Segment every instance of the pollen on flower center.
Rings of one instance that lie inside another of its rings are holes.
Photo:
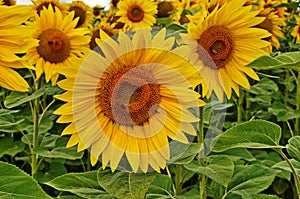
[[[130,126],[137,125],[142,125],[147,122],[148,122],[150,117],[155,113],[158,105],[160,103],[161,97],[159,93],[160,87],[155,81],[152,75],[148,72],[139,68],[139,67],[126,66],[118,69],[117,71],[111,72],[100,79],[98,86],[98,91],[96,97],[96,101],[98,101],[103,113],[109,118],[115,122],[120,125]]]
[[[68,37],[61,31],[56,29],[47,29],[40,34],[39,39],[39,45],[37,48],[37,50],[40,56],[45,60],[50,62],[51,63],[59,63],[64,61],[69,57],[70,51],[70,41]]]
[[[214,26],[203,32],[203,33],[198,41],[199,45],[198,50],[199,55],[205,65],[214,69],[222,68],[223,67],[229,62],[232,55],[234,44],[231,33],[230,33],[228,29],[222,26]],[[209,55],[210,57],[206,56]]]
[[[134,22],[138,22],[143,20],[144,16],[144,12],[142,8],[141,7],[137,5],[134,5],[129,7],[127,15],[129,20],[133,21]]]

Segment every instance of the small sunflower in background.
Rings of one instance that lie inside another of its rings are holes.
[[[281,1],[265,1],[263,0],[259,2],[259,6],[255,5],[253,7],[261,12],[257,15],[265,18],[265,20],[255,26],[255,27],[265,29],[267,31],[273,35],[265,39],[270,42],[271,45],[263,49],[269,54],[271,54],[273,50],[272,51],[272,47],[276,47],[274,48],[278,49],[280,48],[280,43],[278,39],[279,38],[284,38],[284,35],[282,31],[282,27],[286,25],[285,22],[285,18],[281,18],[278,14],[278,10],[272,8],[272,6],[279,5]]]
[[[158,11],[156,15],[159,18],[163,18],[170,17],[170,15],[173,15],[169,13],[174,12],[175,12],[176,9],[173,1],[159,0],[161,1],[158,1],[157,9]]]
[[[114,23],[112,24],[108,23],[104,20],[102,20],[102,21],[95,25],[94,26],[90,25],[89,28],[91,36],[91,40],[89,44],[90,45],[90,49],[93,49],[97,47],[96,38],[100,39],[100,30],[104,31],[107,35],[112,36],[120,32],[120,30],[115,28],[115,27],[117,24],[118,23]]]
[[[252,11],[252,6],[243,6],[246,1],[232,0],[223,4],[220,8],[217,5],[212,12],[206,16],[201,14],[202,18],[195,21],[191,21],[188,26],[188,35],[183,36],[183,42],[187,44],[190,48],[189,56],[192,63],[199,67],[200,72],[203,77],[205,82],[202,83],[202,95],[209,98],[213,91],[221,102],[224,100],[224,92],[229,100],[232,94],[232,89],[239,95],[239,86],[249,89],[251,88],[246,75],[256,80],[259,79],[253,69],[244,66],[262,55],[267,54],[261,49],[271,45],[262,39],[269,37],[270,33],[265,30],[252,27],[264,21],[264,17],[255,17],[260,11]]]
[[[2,0],[2,2],[0,2],[0,5],[11,6],[16,5],[16,1],[14,0]]]
[[[8,6],[0,5],[0,25],[1,29],[0,34],[0,87],[12,90],[23,92],[27,92],[29,87],[28,83],[24,80],[22,76],[17,73],[13,68],[17,69],[24,68],[34,69],[32,65],[29,64],[22,60],[17,54],[22,54],[26,52],[30,48],[37,45],[37,40],[31,39],[35,29],[21,24],[24,24],[28,19],[32,17],[31,6]]]
[[[102,54],[92,51],[83,62],[81,66],[60,69],[61,73],[65,75],[66,79],[59,82],[58,85],[67,92],[55,97],[67,103],[56,110],[55,114],[61,115],[56,122],[63,123],[72,123],[62,131],[62,135],[71,135],[67,147],[78,145],[78,151],[90,148],[91,165],[95,165],[100,158],[104,169],[109,164],[113,172],[118,166],[122,158],[126,159],[130,166],[129,170],[135,172],[147,172],[150,166],[158,172],[166,167],[166,161],[170,159],[169,138],[183,143],[189,143],[187,135],[197,135],[192,123],[200,120],[187,109],[189,108],[203,106],[204,102],[199,99],[200,95],[192,90],[200,83],[200,78],[193,78],[198,75],[198,71],[186,60],[180,55],[186,53],[186,45],[173,49],[174,38],[165,39],[167,30],[163,29],[152,37],[151,29],[136,29],[132,39],[123,32],[119,33],[116,41],[111,38],[104,32],[100,31],[99,47]]]
[[[23,59],[30,61],[28,62],[35,65],[36,78],[39,79],[44,72],[46,81],[47,82],[52,81],[52,85],[55,85],[58,77],[57,68],[68,66],[71,64],[70,61],[72,59],[79,59],[84,57],[89,51],[88,45],[90,38],[84,35],[88,33],[88,29],[79,28],[75,29],[77,23],[79,19],[77,18],[73,20],[74,16],[74,12],[72,12],[68,15],[65,18],[59,10],[55,10],[50,4],[48,8],[44,8],[40,13],[40,15],[36,14],[35,17],[35,22],[31,26],[36,29],[37,28],[36,32],[34,33],[33,38],[37,39],[39,42],[38,46],[29,49]]]
[[[124,28],[126,29],[151,27],[156,21],[155,15],[157,14],[157,3],[152,0],[122,0],[118,2],[117,7],[119,9],[116,14],[116,16],[120,16],[119,22],[121,22],[125,24]]]
[[[296,17],[296,21],[297,25],[294,27],[292,32],[291,35],[296,38],[296,44],[300,44],[300,17]]]
[[[44,8],[48,8],[50,4],[54,9],[54,10],[58,9],[62,12],[61,13],[65,14],[66,12],[66,8],[67,10],[66,4],[62,3],[58,0],[31,0],[31,1],[33,4],[33,8],[38,14],[39,16],[42,9],[43,10]]]
[[[82,1],[72,1],[69,5],[68,11],[70,12],[74,11],[75,12],[74,17],[74,19],[78,17],[79,19],[76,25],[76,28],[85,27],[87,27],[89,22],[92,21],[93,17],[93,11],[91,7],[86,4]]]

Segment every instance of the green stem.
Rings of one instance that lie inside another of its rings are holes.
[[[237,124],[241,123],[242,122],[243,110],[243,103],[245,95],[244,91],[241,89],[239,89],[239,96],[237,106]]]
[[[181,165],[174,165],[175,169],[175,185],[176,195],[181,195],[182,193],[182,183],[181,178],[182,180],[181,173]]]
[[[286,85],[284,96],[284,104],[287,108],[289,96],[289,92],[287,87]],[[286,72],[285,81],[286,82],[288,82],[290,78],[290,72],[287,68],[285,71]]]
[[[204,117],[204,108],[202,107],[199,108],[200,116],[199,114],[200,119],[199,123],[198,132],[197,139],[198,137],[198,143],[200,143],[202,144],[202,148],[199,153],[199,158],[200,164],[204,164],[204,121],[203,123]],[[199,177],[199,183],[200,195],[200,199],[205,199],[206,197],[206,179],[205,175],[200,174]]]
[[[295,168],[288,158],[283,152],[281,149],[277,149],[276,151],[282,156],[287,163],[291,169],[295,183],[296,190],[298,198],[299,199],[300,199],[300,183],[298,175]]]
[[[38,146],[38,142],[39,126],[39,98],[37,98],[33,100],[33,127],[34,125],[33,140],[32,147],[33,149]],[[38,169],[38,165],[37,158],[38,160],[37,154],[34,153],[34,151],[32,151],[31,158],[31,174],[33,178],[36,178],[36,174]],[[39,82],[35,82],[34,80],[34,91],[37,91],[39,88]]]
[[[298,72],[297,83],[297,87],[296,102],[296,110],[300,110],[300,72]],[[300,134],[299,129],[299,118],[296,118],[295,122],[295,126],[294,131],[295,129],[294,135],[298,135]]]
[[[249,92],[245,92],[246,107],[245,112],[245,120],[248,121],[249,119],[249,115],[248,110],[250,110],[251,105],[251,101],[247,100],[248,95],[249,97]]]

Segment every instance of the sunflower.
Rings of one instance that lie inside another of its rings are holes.
[[[74,19],[78,17],[79,18],[78,22],[76,26],[76,28],[82,27],[86,27],[88,26],[88,22],[92,20],[93,18],[93,11],[91,7],[90,7],[82,1],[72,1],[71,5],[70,3],[69,6],[68,11],[73,11],[75,12]]]
[[[155,22],[156,21],[155,14],[157,14],[157,3],[152,0],[121,0],[117,5],[118,9],[119,9],[116,14],[116,16],[120,16],[119,22],[121,22],[125,24],[125,29],[128,28],[136,28],[151,27]]]
[[[58,76],[56,69],[61,67],[70,66],[70,59],[75,58],[79,59],[89,52],[88,44],[89,42],[89,37],[83,35],[87,34],[89,29],[83,29],[81,28],[75,29],[78,19],[73,20],[74,16],[74,12],[72,12],[64,18],[59,9],[54,12],[54,8],[50,4],[49,7],[43,9],[40,13],[40,17],[37,13],[35,16],[35,23],[30,26],[37,27],[37,31],[34,33],[33,38],[38,39],[39,45],[28,50],[27,54],[23,57],[31,63],[35,64],[36,72],[36,78],[39,79],[43,73],[45,73],[46,81],[47,83],[51,80],[53,85],[56,83]]]
[[[22,24],[32,17],[31,11],[31,7],[27,6],[22,6],[0,6],[0,71],[0,86],[7,89],[19,91],[24,92],[28,91],[29,86],[27,82],[15,71],[10,68],[29,68],[33,69],[33,67],[19,58],[16,54],[25,53],[27,49],[33,46],[37,45],[37,41],[33,39],[30,39],[35,30],[27,26],[21,25]]]
[[[281,27],[285,26],[285,15],[282,9],[276,8],[276,9],[271,6],[275,6],[278,5],[282,2],[280,1],[270,1],[260,0],[259,5],[255,4],[253,5],[254,9],[258,10],[261,12],[257,15],[265,18],[266,19],[259,24],[254,27],[256,27],[261,28],[266,30],[273,35],[265,39],[269,41],[271,45],[263,49],[269,54],[273,53],[272,52],[272,46],[278,49],[280,48],[280,44],[278,38],[284,38],[284,35],[282,31]],[[279,16],[282,15],[282,17]]]
[[[296,38],[296,43],[299,44],[300,44],[300,17],[297,17],[296,20],[297,25],[295,26],[291,34],[292,36]]]
[[[67,102],[54,112],[62,116],[57,121],[61,123],[71,123],[62,133],[62,135],[72,134],[66,147],[71,147],[78,144],[78,152],[90,147],[92,165],[96,164],[100,155],[101,155],[103,169],[109,164],[113,172],[118,166],[122,157],[127,160],[133,172],[147,172],[149,165],[158,172],[166,166],[166,162],[170,157],[169,138],[184,143],[188,143],[187,135],[196,135],[196,131],[190,122],[197,122],[198,118],[191,113],[187,108],[203,106],[203,102],[199,100],[200,95],[192,90],[200,81],[194,78],[198,74],[194,67],[179,54],[186,52],[186,45],[172,50],[174,38],[165,39],[166,29],[162,29],[152,38],[151,29],[137,29],[131,40],[123,31],[118,36],[117,42],[100,30],[101,39],[98,43],[102,53],[91,52],[78,69],[70,68],[61,68],[66,78],[57,84],[67,91],[56,98]]]
[[[11,6],[16,5],[16,1],[14,0],[3,0],[2,3],[0,1],[0,5],[3,4],[1,5]]]
[[[90,25],[89,28],[91,35],[91,40],[89,44],[90,45],[90,49],[95,49],[93,48],[97,47],[96,38],[100,38],[100,30],[104,31],[104,32],[110,36],[112,36],[116,34],[121,31],[119,29],[115,29],[115,26],[118,24],[116,23],[111,24],[106,22],[105,20],[100,20],[102,21],[98,23],[100,24],[93,25],[95,26]]]
[[[58,8],[62,13],[65,13],[66,9],[66,8],[65,4],[64,4],[60,2],[58,1],[60,0],[31,0],[33,4],[33,8],[38,14],[39,16],[42,9],[43,10],[44,8],[48,8],[50,4],[54,9]]]
[[[158,1],[158,5],[157,10],[158,10],[157,17],[159,18],[163,18],[168,17],[172,14],[169,13],[176,10],[176,9],[173,3],[173,1],[169,1],[162,0]]]
[[[188,10],[189,12],[196,9],[200,8],[200,4],[201,5],[204,3],[198,0],[174,0],[173,3],[174,7],[176,8],[176,12],[170,16],[174,21],[175,23],[184,24],[188,23],[189,21],[189,20],[185,15],[185,10]]]
[[[228,99],[232,94],[232,88],[238,95],[239,91],[239,85],[249,90],[250,86],[246,76],[247,75],[256,80],[260,79],[251,68],[244,67],[249,63],[255,59],[265,54],[261,48],[271,45],[268,42],[261,39],[271,35],[265,30],[251,27],[263,22],[264,18],[260,17],[256,17],[258,11],[251,11],[251,6],[243,6],[246,1],[233,0],[224,4],[219,9],[218,5],[211,13],[195,22],[188,23],[188,35],[183,35],[183,41],[191,48],[189,53],[191,62],[200,68],[200,72],[204,78],[202,93],[203,96],[210,97],[213,90],[220,101],[224,101],[224,90]]]

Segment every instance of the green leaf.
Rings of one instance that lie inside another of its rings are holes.
[[[272,183],[276,175],[279,171],[260,165],[247,165],[249,166],[245,166],[234,174],[231,181],[228,186],[229,193],[232,193],[240,195],[249,194],[257,194],[262,191],[269,187]]]
[[[274,69],[285,68],[289,69],[296,70],[300,71],[300,52],[298,51],[296,52],[292,52],[284,53],[274,58],[270,56],[264,56],[260,57],[249,64],[248,63],[248,67],[251,67],[260,70],[270,70]]]
[[[27,198],[34,199],[34,198],[39,199],[43,198],[44,199],[52,198],[46,194],[41,188],[35,180],[27,174],[15,166],[4,162],[0,162],[0,198],[21,199]]]
[[[247,161],[254,161],[256,160],[250,152],[245,148],[233,148],[222,152],[221,154],[223,155],[227,155],[228,156],[234,161],[238,160],[243,159]],[[220,153],[212,153],[214,152],[210,153],[210,157],[212,157],[220,155]]]
[[[280,199],[279,197],[275,195],[259,194],[253,194],[253,195],[245,193],[245,194],[242,195],[242,199]]]
[[[67,170],[64,165],[60,163],[52,162],[48,171],[44,173],[45,172],[41,172],[41,175],[38,175],[37,178],[40,184],[41,183],[45,183],[49,181],[54,179],[54,178],[58,177],[67,173]]]
[[[45,184],[54,188],[61,191],[65,191],[70,192],[84,198],[98,198],[100,199],[105,198],[109,199],[110,198],[115,198],[111,194],[104,192],[106,191],[101,190],[101,186],[98,183],[97,176],[97,172],[99,171],[90,171],[92,172],[78,173],[71,173],[60,176],[50,181],[45,183]]]
[[[18,106],[24,103],[28,102],[41,96],[45,93],[44,89],[42,89],[35,91],[32,95],[28,96],[26,93],[14,92],[14,91],[8,96],[6,98],[4,102],[4,106],[7,108],[13,108]]]
[[[23,119],[16,122],[13,114],[19,112],[18,110],[14,110],[0,109],[0,132],[10,132],[8,133],[16,132],[19,130],[16,128],[15,127],[22,122],[23,122]]]
[[[249,121],[235,126],[229,129],[222,134],[216,137],[212,143],[212,151],[219,152],[227,150],[233,148],[243,147],[248,148],[283,148],[279,143],[281,136],[281,129],[279,125],[267,121],[261,120]]]
[[[172,198],[172,188],[173,182],[169,176],[162,174],[157,174],[152,183],[151,183],[147,192],[146,198],[148,199],[165,198],[167,199]]]
[[[193,143],[189,145],[173,141],[175,142],[171,142],[170,145],[171,158],[168,162],[168,164],[186,164],[190,163],[199,152],[200,152],[201,144],[195,143]]]
[[[288,141],[289,144],[286,146],[288,154],[293,158],[298,161],[300,162],[300,136],[295,136],[291,138]]]
[[[286,161],[282,161],[272,166],[272,168],[279,169],[287,171],[292,172],[291,169]],[[290,159],[290,161],[295,168],[296,171],[299,177],[300,177],[300,162],[297,161],[293,159]]]
[[[33,149],[34,153],[43,157],[52,158],[60,158],[72,160],[81,159],[83,156],[83,152],[77,152],[77,149],[74,147],[70,148],[62,147],[56,147],[52,149],[49,149],[45,147],[36,147],[34,148]]]
[[[145,173],[147,174],[136,173],[120,172],[110,173],[112,172],[107,170],[103,171],[99,170],[97,175],[99,184],[109,193],[112,194],[118,198],[131,199],[137,199],[144,198],[149,187],[151,183],[154,179],[156,175],[156,173]]]
[[[25,147],[25,144],[23,142],[19,141],[14,141],[12,137],[10,137],[6,136],[8,137],[0,138],[0,158],[4,155],[6,154],[12,156],[12,157],[16,155],[18,153],[23,151]]]
[[[195,172],[200,173],[210,178],[216,182],[226,187],[227,187],[228,184],[233,174],[234,170],[234,166],[233,162],[229,157],[222,155],[221,155],[212,159],[208,166],[202,166],[198,163],[197,162],[193,162],[187,165],[183,166],[188,170]]]

